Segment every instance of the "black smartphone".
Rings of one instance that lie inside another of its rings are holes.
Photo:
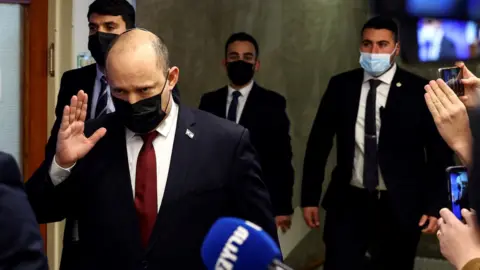
[[[438,74],[440,78],[444,80],[449,87],[455,92],[457,96],[462,96],[465,94],[464,90],[464,86],[461,81],[463,77],[463,73],[461,68],[457,67],[445,67],[447,68],[442,68],[438,69]]]
[[[455,166],[446,168],[449,197],[449,202],[451,211],[453,212],[458,219],[463,220],[461,213],[461,209],[470,209],[468,197],[468,175],[467,168],[463,166]]]

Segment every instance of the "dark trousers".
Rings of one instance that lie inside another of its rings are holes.
[[[421,232],[421,228],[417,227],[406,228],[400,224],[393,212],[388,192],[383,192],[371,194],[365,190],[352,187],[347,198],[350,204],[327,211],[325,223],[324,240],[326,247],[326,258],[324,269],[329,270],[371,269],[378,270],[409,270],[414,268],[415,255]],[[367,250],[370,255],[370,259],[365,259]]]

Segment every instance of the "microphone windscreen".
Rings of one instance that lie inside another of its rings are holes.
[[[213,225],[204,240],[201,250],[201,255],[204,263],[209,270],[226,269],[235,269],[239,270],[246,269],[252,270],[259,269],[267,269],[274,259],[281,259],[281,251],[273,239],[264,231],[258,226],[250,222],[236,218],[220,218]]]

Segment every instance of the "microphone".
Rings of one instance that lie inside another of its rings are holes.
[[[201,252],[202,259],[208,270],[229,270],[233,269],[238,270],[294,270],[281,262],[282,255],[280,249],[272,238],[256,224],[241,219],[228,217],[219,219],[215,222],[206,236],[202,245]]]
[[[379,108],[380,120],[383,120],[385,112],[385,107],[382,106]]]

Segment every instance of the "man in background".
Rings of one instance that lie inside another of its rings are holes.
[[[442,27],[442,23],[440,20],[430,19],[424,19],[419,35],[420,59],[426,61],[451,60],[455,60],[457,56],[455,44],[452,40],[445,36],[445,33]]]
[[[366,22],[361,32],[360,55],[360,68],[332,77],[320,104],[309,138],[305,157],[302,187],[302,203],[306,224],[312,228],[319,227],[319,205],[327,160],[336,135],[337,163],[331,177],[331,181],[322,203],[326,213],[324,240],[326,247],[325,270],[344,270],[362,268],[367,249],[371,256],[370,269],[392,269],[404,270],[413,269],[416,250],[421,232],[434,233],[437,228],[437,217],[440,209],[445,205],[448,194],[445,182],[445,168],[454,163],[452,153],[437,131],[425,103],[423,88],[427,81],[398,67],[394,61],[400,50],[397,25],[391,18],[375,17]]]
[[[48,264],[43,249],[44,243],[42,239],[36,219],[24,190],[21,174],[17,164],[12,156],[0,151],[0,269],[23,270],[48,270]]]
[[[116,38],[118,35],[135,26],[135,11],[132,5],[125,0],[96,0],[89,7],[87,15],[89,29],[88,48],[97,63],[80,68],[68,71],[63,74],[60,85],[55,112],[56,120],[51,131],[51,135],[46,146],[46,159],[50,158],[54,155],[57,140],[57,136],[61,122],[64,107],[70,103],[72,96],[76,95],[79,90],[85,91],[89,98],[86,119],[96,119],[115,110],[110,94],[110,88],[104,75],[105,63],[105,54],[112,40]],[[65,226],[62,257],[60,269],[73,269],[71,263],[75,261],[74,257],[79,244],[78,225],[76,220],[67,218]],[[61,220],[39,219],[39,223],[47,223]]]
[[[241,125],[248,129],[251,135],[251,140],[259,156],[263,174],[263,178],[269,190],[277,226],[285,231],[291,226],[291,215],[293,211],[291,202],[294,178],[294,171],[291,163],[292,155],[291,145],[289,132],[290,124],[286,111],[286,101],[284,97],[277,93],[261,87],[254,80],[254,75],[260,67],[258,42],[249,34],[241,32],[230,36],[225,45],[225,58],[223,62],[230,81],[228,85],[202,96],[199,108]]]

